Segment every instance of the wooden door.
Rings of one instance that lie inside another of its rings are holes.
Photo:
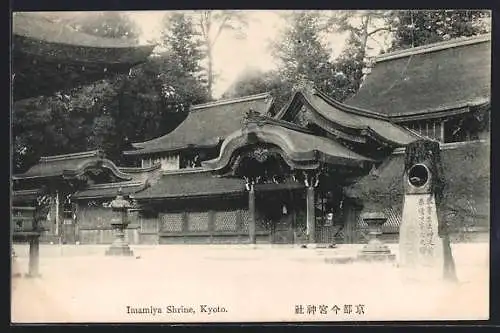
[[[72,218],[65,218],[63,219],[62,232],[62,242],[66,244],[73,244],[76,242],[75,227],[74,219]]]
[[[280,244],[291,244],[294,242],[292,221],[293,221],[291,214],[284,214],[277,220],[274,223],[272,235],[273,243]]]

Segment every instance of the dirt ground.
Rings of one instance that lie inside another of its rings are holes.
[[[106,257],[104,253],[107,247],[95,245],[42,245],[40,259],[41,277],[36,279],[12,278],[11,319],[13,323],[68,322],[189,322],[316,321],[449,320],[488,319],[489,307],[489,245],[485,243],[452,244],[459,282],[454,284],[437,281],[429,283],[405,278],[396,264],[376,264],[358,263],[334,264],[325,262],[325,258],[355,255],[362,245],[340,245],[335,249],[303,249],[287,246],[255,246],[191,245],[132,246],[134,257]],[[16,270],[25,273],[28,267],[28,247],[16,244]],[[167,313],[168,306],[193,310],[188,313]],[[148,308],[148,313],[132,313],[134,309]],[[391,245],[392,250],[397,256],[397,246]]]

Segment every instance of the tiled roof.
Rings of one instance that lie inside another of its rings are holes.
[[[146,187],[146,182],[120,182],[116,183],[93,185],[83,190],[75,192],[72,198],[77,199],[109,198],[117,195],[119,189],[123,190],[122,191],[123,195],[128,195],[136,193],[142,190]]]
[[[93,151],[83,152],[78,153],[61,155],[49,156],[41,157],[39,163],[33,166],[24,173],[16,175],[12,178],[19,179],[38,178],[59,176],[68,177],[74,176],[82,172],[89,167],[98,167],[102,166],[106,167],[112,171],[114,175],[121,179],[128,180],[132,179],[132,177],[120,171],[113,162],[102,157],[102,152],[97,150]]]
[[[203,165],[214,170],[220,170],[226,168],[230,162],[232,156],[235,151],[249,144],[247,140],[248,136],[250,135],[260,142],[277,146],[286,154],[286,159],[290,166],[297,169],[303,168],[309,168],[321,161],[331,164],[357,166],[363,168],[365,162],[370,163],[374,161],[350,150],[339,143],[325,137],[316,136],[304,130],[300,131],[285,127],[281,123],[269,118],[262,117],[261,119],[254,119],[249,122],[255,122],[255,126],[251,125],[236,131],[229,136],[224,142],[222,146],[219,158],[212,160],[203,162]]]
[[[146,142],[132,144],[137,150],[124,152],[124,154],[131,155],[138,155],[156,152],[171,151],[185,149],[191,147],[213,147],[220,143],[225,137],[236,130],[241,127],[241,122],[245,113],[251,109],[264,115],[272,105],[272,97],[266,93],[241,98],[217,101],[216,102],[193,106],[187,118],[175,129],[171,132],[165,135]]]
[[[482,104],[489,101],[491,93],[490,89],[491,81],[491,46],[490,35],[448,41],[382,55],[378,59],[370,73],[356,95],[344,103],[352,106],[367,109],[396,118],[424,113],[431,113],[441,110],[451,110],[470,105]]]
[[[297,110],[300,106],[305,104],[310,106],[312,110],[312,121],[329,132],[338,128],[345,129],[341,132],[348,138],[349,133],[357,133],[356,135],[363,137],[372,136],[382,141],[398,146],[403,146],[417,139],[415,135],[409,131],[390,121],[385,115],[376,113],[371,110],[361,109],[349,106],[334,100],[330,98],[320,91],[316,89],[304,89],[297,92],[292,98],[288,106],[283,109],[277,114],[277,118],[291,121],[293,110]]]
[[[245,192],[245,182],[241,179],[235,178],[215,177],[209,170],[195,169],[187,169],[174,172],[165,172],[158,182],[149,188],[134,195],[133,197],[138,200],[145,199],[173,198],[205,196],[212,195],[223,195],[241,193]]]

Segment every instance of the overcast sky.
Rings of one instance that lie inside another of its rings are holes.
[[[214,85],[214,97],[217,98],[223,93],[240,73],[248,68],[255,68],[263,70],[268,70],[274,68],[275,64],[268,48],[268,45],[271,40],[275,39],[285,24],[278,15],[278,11],[248,11],[249,21],[246,40],[238,40],[229,32],[223,33],[218,40],[214,50],[214,69],[219,76]],[[141,41],[153,40],[158,38],[160,34],[161,24],[161,20],[166,12],[162,11],[148,11],[146,12],[130,12],[129,14],[140,27],[142,31]],[[344,36],[331,36],[330,41],[334,54],[340,52],[344,43]]]

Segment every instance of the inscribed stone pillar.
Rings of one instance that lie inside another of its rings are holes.
[[[437,201],[441,197],[444,183],[442,177],[439,142],[420,140],[409,144],[406,149],[404,174],[403,178],[404,196],[402,219],[400,230],[399,249],[399,266],[408,277],[419,280],[438,280],[444,277],[448,279],[455,279],[454,264],[446,228],[443,222],[438,220],[437,207]]]

